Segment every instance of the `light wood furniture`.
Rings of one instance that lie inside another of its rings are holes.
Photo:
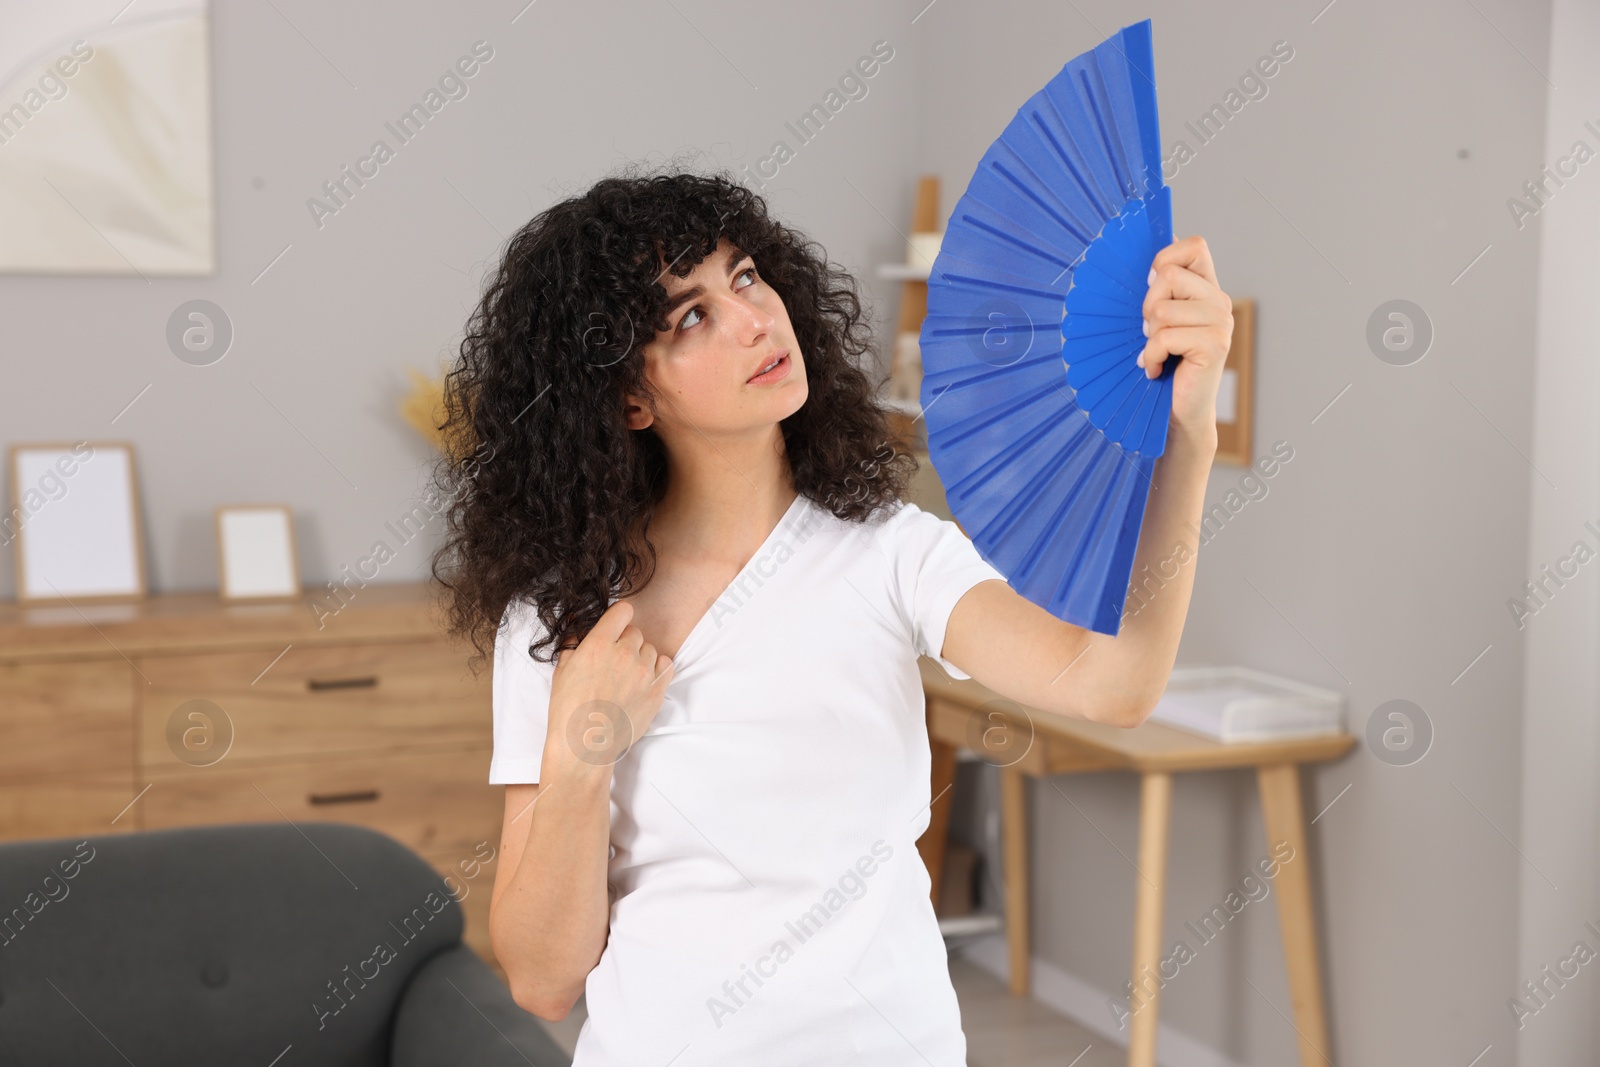
[[[1301,804],[1299,764],[1337,759],[1355,744],[1351,734],[1284,742],[1223,744],[1152,721],[1128,730],[1025,708],[1008,701],[973,679],[954,681],[926,657],[920,661],[935,767],[952,766],[947,753],[969,745],[974,718],[1024,739],[1000,769],[1006,920],[1012,993],[1024,997],[1029,991],[1028,861],[1025,778],[1087,771],[1128,770],[1142,776],[1132,978],[1146,1005],[1130,1016],[1129,1067],[1154,1066],[1159,1000],[1160,941],[1173,775],[1186,771],[1248,768],[1256,771],[1268,843],[1288,842],[1295,857],[1278,868],[1275,891],[1302,1067],[1330,1063],[1318,953],[1315,939],[1305,819]],[[934,793],[947,785],[935,779]]]
[[[899,401],[911,407],[905,414],[913,414],[919,407],[921,364],[904,365],[906,339],[919,339],[926,313],[928,298],[928,281],[932,263],[908,262],[903,269],[892,271],[902,282],[902,293],[893,338],[890,383],[892,397],[900,390]],[[939,178],[927,174],[919,179],[915,196],[909,235],[924,235],[940,232],[942,220],[939,211]]]
[[[451,880],[466,913],[466,941],[493,965],[487,922],[494,867],[473,863],[498,852],[504,788],[486,782],[493,739],[489,663],[474,679],[466,663],[471,649],[446,641],[430,584],[369,584],[346,594],[347,606],[321,619],[305,604],[224,604],[214,593],[156,595],[136,604],[32,607],[0,604],[0,834],[0,839],[52,837],[230,822],[339,820],[376,828],[411,847]]]
[[[1255,302],[1253,298],[1241,297],[1233,300],[1234,329],[1229,352],[1225,362],[1225,376],[1230,376],[1222,387],[1233,390],[1233,417],[1225,422],[1223,407],[1219,405],[1217,428],[1218,444],[1214,462],[1249,467],[1254,461],[1253,426],[1254,418]]]
[[[921,376],[920,363],[910,364],[905,349],[908,339],[914,342],[920,334],[927,307],[930,264],[920,263],[914,266],[901,263],[879,264],[875,273],[880,279],[901,282],[901,296],[894,332],[890,341],[889,377],[885,384],[885,397],[892,431],[903,449],[921,453],[926,451],[926,427],[922,421],[919,396]],[[919,179],[916,189],[909,234],[939,233],[942,219],[939,210],[939,178],[926,174]]]
[[[950,824],[953,811],[953,788],[957,771],[957,748],[952,745],[931,744],[932,764],[932,784],[929,826],[917,840],[916,845],[930,878],[932,900],[937,910],[942,894]]]

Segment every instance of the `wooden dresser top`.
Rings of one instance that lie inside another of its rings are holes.
[[[444,632],[441,586],[431,582],[368,584],[345,592],[344,606],[329,592],[292,603],[258,604],[224,604],[214,591],[152,595],[141,603],[21,606],[13,602],[0,604],[0,661],[78,659],[188,652],[286,644],[353,643],[441,637]],[[463,655],[470,651],[462,641]]]

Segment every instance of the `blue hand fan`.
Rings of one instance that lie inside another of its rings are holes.
[[[1066,621],[1103,633],[1117,634],[1155,462],[1166,446],[1174,358],[1168,358],[1158,379],[1148,379],[1135,360],[1143,347],[1142,306],[1153,256],[1172,241],[1170,190],[1162,181],[1151,33],[1149,20],[1129,26],[1071,61],[1022,107],[985,154],[952,213],[929,280],[928,307],[920,338],[924,372],[921,394],[931,460],[945,488],[950,510],[987,561],[1023,596]]]

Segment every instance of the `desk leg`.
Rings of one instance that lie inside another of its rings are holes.
[[[1026,774],[1013,767],[1001,767],[1000,775],[1003,862],[1006,887],[1005,921],[1009,951],[1009,986],[1012,994],[1020,997],[1029,995],[1029,917],[1026,794]]]
[[[1302,1067],[1333,1063],[1327,1054],[1328,1044],[1316,944],[1305,828],[1297,766],[1291,763],[1257,768],[1268,847],[1272,849],[1281,841],[1294,847],[1293,859],[1281,865],[1277,878],[1278,911]]]
[[[1154,1067],[1157,1035],[1164,883],[1170,820],[1172,777],[1168,772],[1147,772],[1141,775],[1141,802],[1133,960],[1133,992],[1128,1059],[1129,1067]]]

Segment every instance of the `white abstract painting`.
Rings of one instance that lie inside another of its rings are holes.
[[[208,3],[204,0],[112,0],[108,3],[40,4],[8,3],[0,17],[0,271],[19,273],[129,274],[143,277],[209,275],[215,268]]]

